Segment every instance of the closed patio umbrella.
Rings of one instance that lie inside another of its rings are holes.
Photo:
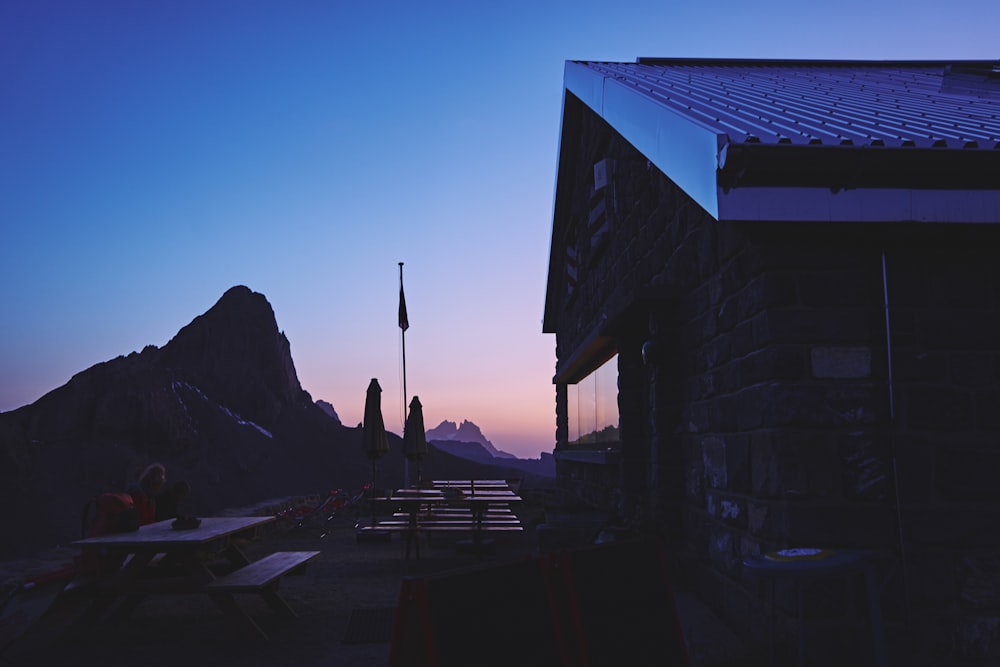
[[[388,442],[381,410],[381,388],[376,378],[372,378],[367,390],[364,413],[364,419],[362,431],[363,448],[366,455],[372,464],[372,491],[374,494],[376,487],[376,461],[388,452]],[[372,520],[374,525],[375,520],[374,505]]]
[[[414,396],[409,407],[409,413],[404,428],[404,454],[410,460],[417,461],[417,485],[421,483],[421,469],[420,464],[428,449],[421,404],[418,397]]]

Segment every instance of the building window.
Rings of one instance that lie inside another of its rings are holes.
[[[567,385],[568,446],[583,449],[604,449],[618,446],[620,442],[619,427],[618,392],[618,358],[616,353],[609,360],[576,384]]]

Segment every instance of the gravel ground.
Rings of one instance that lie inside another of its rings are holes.
[[[82,599],[61,597],[41,620],[0,654],[0,667],[92,665],[115,667],[221,664],[269,667],[364,667],[390,664],[392,624],[404,579],[537,555],[533,530],[500,536],[493,554],[476,556],[456,553],[452,539],[437,538],[421,541],[421,559],[406,558],[402,542],[396,537],[385,543],[358,543],[352,516],[334,518],[328,536],[320,538],[318,532],[280,527],[245,548],[251,559],[276,550],[321,550],[303,575],[283,578],[280,592],[300,617],[288,618],[277,615],[257,596],[240,596],[240,603],[269,635],[269,641],[246,636],[203,595],[156,596],[145,599],[126,620],[98,624],[83,638],[68,631],[82,612]],[[676,604],[692,667],[753,664],[745,647],[691,595],[680,593]],[[1,564],[0,581],[9,581],[28,570],[43,571],[65,563],[73,552],[63,549],[46,555],[37,561]],[[643,664],[632,659],[621,664]],[[359,623],[351,625],[352,614]]]

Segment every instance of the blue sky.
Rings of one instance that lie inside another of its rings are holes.
[[[996,0],[706,3],[475,2],[94,2],[7,0],[0,11],[0,412],[32,402],[95,363],[165,342],[234,285],[243,284],[266,296],[289,340],[301,383],[315,398],[329,400],[349,426],[361,421],[367,382],[379,378],[387,428],[402,432],[400,336],[396,323],[399,261],[403,261],[411,329],[406,333],[407,393],[420,395],[428,428],[444,420],[474,420],[497,447],[525,456],[552,450],[554,435],[554,338],[541,332],[561,104],[563,63],[569,59],[633,61],[637,56],[783,58],[1000,58],[994,33],[1000,13]]]

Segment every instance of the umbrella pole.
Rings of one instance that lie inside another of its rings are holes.
[[[376,524],[376,507],[374,498],[376,491],[376,463],[374,459],[372,461],[372,496],[369,500],[371,505],[372,515],[371,526],[374,528]]]
[[[401,333],[402,345],[403,395],[404,415],[404,425],[407,416],[406,401],[407,390],[406,387],[406,366],[405,343],[405,330]],[[403,488],[409,488],[409,483],[408,458],[404,456],[403,465]]]

